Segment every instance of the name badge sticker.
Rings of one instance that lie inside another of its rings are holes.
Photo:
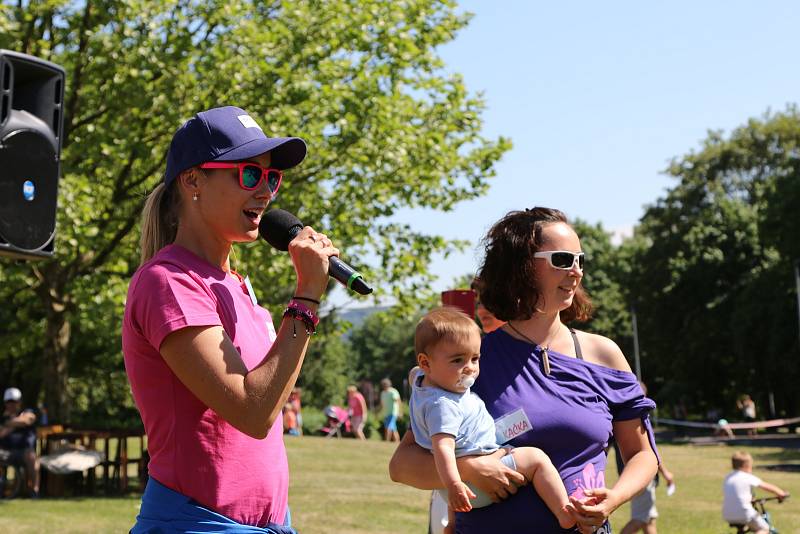
[[[504,444],[516,437],[532,429],[532,425],[529,420],[523,409],[520,408],[503,416],[495,421],[496,435],[499,444]]]
[[[274,325],[272,322],[271,317],[270,320],[266,322],[268,333],[268,337],[270,341],[274,341],[277,335],[276,332]]]
[[[258,305],[257,304],[257,299],[256,299],[254,290],[249,279],[249,276],[245,276],[244,282],[248,292],[248,294],[253,305],[254,306]]]
[[[248,115],[238,115],[237,118],[245,128],[256,128],[263,131],[261,127],[257,124],[255,120]]]

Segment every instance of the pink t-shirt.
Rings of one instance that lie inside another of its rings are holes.
[[[360,417],[364,415],[363,410],[363,406],[364,398],[360,392],[356,392],[348,399],[348,404],[353,416]]]
[[[168,367],[159,352],[160,345],[170,333],[191,326],[221,325],[239,352],[249,371],[264,359],[276,336],[270,313],[251,301],[245,284],[180,246],[168,245],[134,274],[129,287],[122,332],[124,360],[136,404],[141,414],[148,438],[149,473],[162,484],[193,499],[202,505],[243,524],[263,526],[270,522],[282,524],[286,516],[288,496],[288,464],[282,436],[282,420],[278,418],[265,439],[254,439],[236,429],[191,393]]]

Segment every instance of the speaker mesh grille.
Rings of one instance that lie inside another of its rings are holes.
[[[34,251],[42,248],[50,241],[55,231],[58,171],[56,156],[51,143],[39,132],[22,130],[18,130],[3,138],[0,147],[0,167],[3,171],[0,181],[0,239],[24,251]]]

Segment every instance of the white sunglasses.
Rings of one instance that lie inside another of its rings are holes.
[[[585,260],[585,253],[575,253],[568,251],[544,251],[534,253],[534,258],[546,258],[551,267],[561,270],[571,270],[575,265],[577,263],[579,270],[583,271]]]

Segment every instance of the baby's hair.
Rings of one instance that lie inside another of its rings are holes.
[[[740,469],[744,467],[753,462],[752,456],[748,452],[736,451],[732,456],[731,460],[733,469]]]
[[[480,336],[480,330],[474,320],[457,308],[453,307],[440,307],[429,312],[421,318],[417,325],[415,333],[415,354],[427,353],[429,349],[441,341],[464,342],[473,334]]]

